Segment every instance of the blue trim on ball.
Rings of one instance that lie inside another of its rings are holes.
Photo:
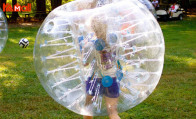
[[[123,77],[123,73],[122,70],[118,70],[117,69],[116,76],[119,81],[121,81]]]
[[[97,51],[101,51],[105,48],[105,44],[104,40],[100,39],[96,39],[95,43],[94,41],[94,46]]]
[[[109,36],[109,42],[113,44],[116,43],[117,43],[117,35],[114,33],[110,33]]]
[[[102,79],[102,85],[105,87],[109,87],[113,84],[113,80],[112,77],[108,76],[104,76]]]

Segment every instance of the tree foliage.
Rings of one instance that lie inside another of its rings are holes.
[[[51,0],[51,4],[52,10],[61,5],[62,4],[62,0]]]
[[[45,18],[47,16],[46,11],[46,0],[36,0],[36,13],[35,17],[41,18]]]
[[[12,17],[10,18],[14,21],[16,21],[19,16],[18,12],[12,12]],[[12,6],[16,5],[17,4],[17,0],[12,0]]]

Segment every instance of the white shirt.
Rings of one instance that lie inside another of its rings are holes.
[[[171,9],[175,11],[179,8],[179,5],[176,4],[174,8],[175,9]],[[173,6],[172,4],[170,8],[174,7]]]
[[[116,54],[116,48],[105,47],[102,51],[97,51],[94,47],[92,42],[88,42],[85,47],[84,49],[84,53],[87,53],[83,57],[88,56],[85,63],[92,63],[93,60],[95,60],[94,68],[91,74],[91,76],[94,71],[94,73],[97,72],[98,74],[98,78],[102,78],[102,76],[107,76],[107,75],[112,77],[116,77],[116,58],[115,60]],[[89,52],[90,51],[89,55],[87,52]]]

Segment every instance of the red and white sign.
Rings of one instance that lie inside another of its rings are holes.
[[[3,3],[3,11],[6,12],[22,12],[20,11],[25,12],[30,12],[31,10],[31,3],[28,3],[26,6],[22,6],[17,3],[17,4],[12,7],[12,5],[8,3],[6,4]]]

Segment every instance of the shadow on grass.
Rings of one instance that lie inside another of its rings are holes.
[[[77,115],[61,106],[52,99],[46,92],[42,87],[37,77],[34,69],[33,58],[33,50],[35,38],[38,28],[36,27],[30,28],[29,26],[24,28],[9,28],[9,38],[6,46],[4,50],[0,55],[0,84],[0,118],[46,118],[71,117],[69,118],[77,117],[77,118],[82,116]],[[19,47],[18,43],[21,38],[27,38],[30,43],[28,48],[24,49]]]

